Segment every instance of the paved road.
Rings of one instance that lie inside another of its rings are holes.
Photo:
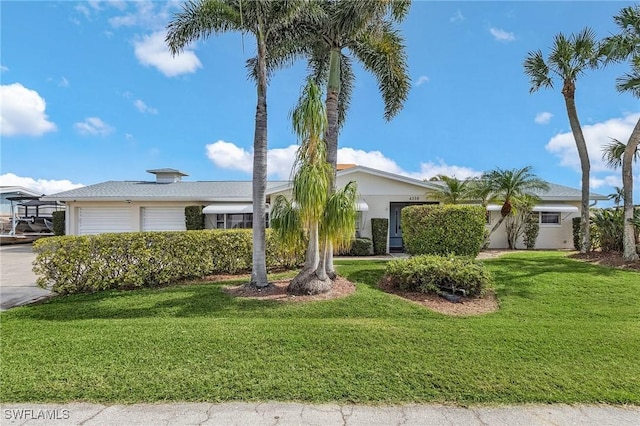
[[[501,426],[534,425],[635,426],[640,425],[640,406],[568,405],[536,405],[466,408],[438,405],[372,406],[327,404],[323,405],[310,405],[291,403],[225,403],[221,404],[201,403],[145,404],[107,406],[83,403],[74,403],[65,405],[43,404],[4,404],[0,406],[1,425],[83,425],[87,426],[102,425],[321,425],[365,426],[388,425],[492,425]]]
[[[52,294],[50,291],[39,288],[36,284],[36,276],[32,271],[32,263],[35,258],[31,244],[18,244],[10,245],[0,246],[0,310],[5,310],[12,307],[34,302],[35,301],[47,297]]]

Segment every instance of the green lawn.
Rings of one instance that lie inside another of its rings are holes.
[[[384,262],[340,261],[339,272],[357,284],[357,293],[342,299],[299,304],[233,299],[221,292],[221,284],[201,284],[160,289],[64,297],[41,305],[14,309],[1,314],[0,402],[38,402],[81,401],[101,402],[271,400],[286,401],[384,403],[423,402],[481,403],[574,402],[640,404],[640,273],[600,267],[571,260],[556,252],[515,253],[485,262],[495,275],[501,311],[480,317],[459,318],[443,316],[375,288],[384,267]]]

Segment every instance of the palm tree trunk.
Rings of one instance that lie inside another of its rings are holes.
[[[336,189],[337,154],[338,146],[338,131],[339,127],[338,116],[338,103],[341,85],[341,50],[336,48],[331,50],[330,59],[330,67],[326,101],[327,127],[325,133],[325,141],[327,145],[327,161],[332,167],[331,183],[329,187],[329,195],[333,194]],[[326,266],[326,271],[330,278],[334,279],[336,275],[333,263],[333,247],[330,241],[325,247],[324,254]]]
[[[253,249],[251,285],[260,288],[268,286],[266,266],[266,212],[265,208],[266,200],[267,158],[267,105],[266,100],[267,92],[266,59],[267,50],[263,34],[259,30],[257,36],[257,46],[258,52],[257,57],[258,65],[257,88],[257,102],[255,122],[254,145],[252,194],[253,204]]]
[[[623,256],[626,261],[634,261],[639,259],[636,246],[634,225],[630,221],[634,215],[633,192],[633,181],[632,164],[636,150],[640,142],[640,118],[634,128],[625,149],[622,160],[622,174],[624,197],[624,220],[623,243]]]
[[[586,143],[578,117],[575,102],[575,84],[571,81],[565,81],[562,92],[564,96],[569,121],[580,159],[582,176],[581,183],[581,230],[582,240],[580,246],[580,253],[586,253],[590,251],[590,232],[589,228],[590,220],[589,204],[590,194],[590,163]]]

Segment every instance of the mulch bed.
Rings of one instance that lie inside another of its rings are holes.
[[[640,261],[628,262],[624,260],[621,253],[614,252],[606,253],[596,251],[584,254],[578,253],[569,255],[570,258],[584,261],[602,266],[612,267],[622,269],[640,271]]]
[[[487,292],[483,297],[478,297],[472,298],[464,297],[457,303],[453,303],[439,296],[417,292],[402,291],[394,287],[388,279],[382,279],[378,285],[381,290],[393,294],[421,305],[432,310],[446,315],[457,316],[469,316],[486,314],[498,311],[499,307],[498,301],[494,292],[492,291]]]
[[[243,297],[261,300],[273,300],[285,302],[307,302],[334,299],[348,296],[356,291],[355,285],[351,282],[342,277],[338,276],[333,282],[332,289],[326,293],[315,295],[300,296],[288,294],[286,291],[290,280],[283,280],[275,281],[265,288],[259,290],[242,285],[236,286],[229,286],[222,288],[226,293],[236,297]],[[236,280],[239,276],[233,276]]]

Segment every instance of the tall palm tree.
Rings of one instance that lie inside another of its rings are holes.
[[[351,182],[343,189],[330,194],[328,190],[332,179],[332,168],[326,160],[326,145],[323,139],[327,119],[320,88],[310,78],[305,88],[299,104],[292,114],[294,130],[302,142],[297,152],[293,182],[293,203],[282,196],[276,198],[272,214],[272,226],[285,243],[296,244],[303,238],[308,242],[304,267],[292,280],[288,288],[289,292],[295,294],[317,294],[329,291],[333,283],[326,270],[326,247],[331,240],[338,247],[348,245],[355,231],[356,199],[356,189],[355,182]]]
[[[472,181],[466,180],[462,180],[444,175],[438,175],[437,180],[444,183],[434,194],[434,198],[445,204],[457,204],[462,201],[470,198],[470,188],[472,184]]]
[[[590,163],[586,144],[578,116],[575,102],[576,80],[588,70],[598,68],[599,47],[594,33],[589,27],[576,34],[572,34],[568,37],[561,33],[556,35],[549,55],[546,61],[541,51],[529,52],[524,62],[525,73],[530,77],[530,92],[534,92],[542,88],[553,88],[554,78],[558,78],[562,83],[562,91],[569,121],[579,155],[582,175],[581,218],[581,224],[582,240],[580,250],[583,253],[590,251],[589,220],[589,199]]]
[[[605,39],[604,44],[604,50],[608,60],[618,61],[629,60],[631,67],[631,71],[617,79],[616,88],[621,92],[628,92],[640,99],[640,5],[622,8],[618,15],[614,16],[614,20],[620,29],[619,33]],[[625,260],[632,261],[639,258],[636,248],[635,234],[632,222],[634,217],[633,196],[633,158],[637,159],[640,142],[640,118],[635,126],[623,151],[621,156],[616,158],[621,158],[624,198],[624,205],[623,256]]]
[[[337,164],[338,138],[339,129],[344,122],[349,105],[355,78],[352,65],[354,59],[360,62],[364,68],[375,76],[385,105],[384,118],[390,121],[402,108],[411,87],[403,38],[394,26],[407,16],[410,5],[409,0],[387,0],[381,1],[359,0],[322,0],[320,4],[324,12],[321,17],[315,15],[303,25],[299,26],[294,43],[297,47],[286,46],[285,52],[296,50],[297,55],[306,57],[311,75],[318,84],[327,85],[326,106],[328,123],[325,133],[325,140],[327,144],[327,162],[333,167],[333,176],[330,190],[335,191],[335,175]],[[333,251],[329,245],[327,256],[327,268],[330,275],[335,276],[332,257]]]
[[[624,189],[620,187],[614,187],[614,192],[607,196],[608,199],[613,201],[617,209],[619,208],[620,204],[624,199]]]
[[[267,155],[267,67],[268,45],[277,42],[284,30],[294,25],[296,19],[300,17],[304,10],[303,2],[282,0],[264,1],[221,0],[197,0],[185,3],[181,12],[176,13],[168,25],[166,40],[172,55],[180,54],[188,44],[196,40],[227,32],[246,32],[254,35],[257,49],[257,55],[255,67],[252,71],[256,81],[257,95],[253,151],[253,181],[252,185],[253,209],[253,252],[251,285],[260,288],[268,285],[266,266],[266,207]]]
[[[500,226],[507,216],[512,213],[514,200],[528,195],[536,195],[535,191],[545,191],[549,189],[548,184],[531,172],[532,168],[531,165],[523,168],[506,170],[498,168],[485,174],[481,179],[486,180],[496,198],[499,198],[504,201],[501,209],[501,217],[491,230],[489,235],[493,234]]]

